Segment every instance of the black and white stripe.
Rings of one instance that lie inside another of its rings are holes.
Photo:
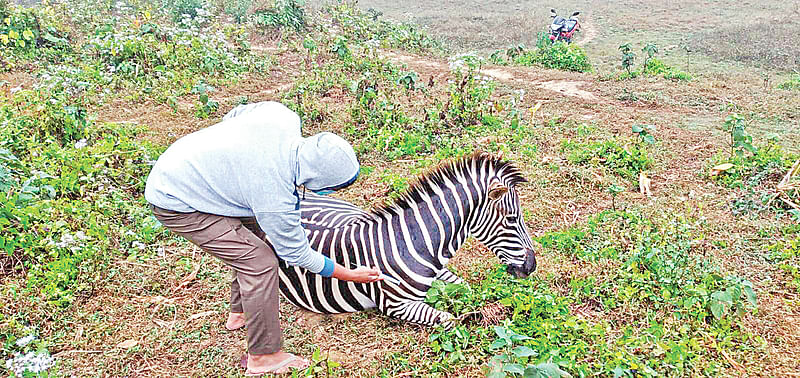
[[[301,202],[302,220],[312,247],[341,265],[349,267],[364,266],[377,267],[384,273],[400,281],[399,285],[385,280],[369,284],[360,284],[324,277],[281,263],[280,284],[282,294],[294,304],[311,311],[326,313],[353,312],[375,307],[386,315],[421,324],[432,325],[449,322],[453,315],[432,308],[423,302],[426,293],[435,279],[461,283],[460,279],[445,266],[470,234],[486,245],[512,273],[522,278],[536,269],[533,245],[523,220],[520,201],[514,186],[526,181],[519,171],[509,163],[487,154],[474,154],[440,166],[421,178],[397,201],[366,212],[346,202],[333,198],[309,195]]]

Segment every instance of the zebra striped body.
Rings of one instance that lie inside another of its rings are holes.
[[[536,268],[532,244],[523,220],[515,185],[525,180],[513,165],[485,154],[476,154],[441,166],[419,179],[398,201],[367,212],[347,202],[333,198],[309,195],[301,203],[302,221],[312,247],[345,267],[367,266],[379,268],[385,274],[397,280],[399,284],[386,280],[368,284],[361,284],[324,277],[281,263],[280,284],[282,294],[294,304],[311,311],[326,313],[354,312],[376,307],[386,315],[421,324],[432,325],[443,323],[451,319],[451,315],[432,308],[423,302],[426,293],[435,279],[453,282],[462,281],[445,267],[447,263],[470,234],[490,248],[518,277],[527,276]]]

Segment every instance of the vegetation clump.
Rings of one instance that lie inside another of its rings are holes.
[[[632,181],[638,179],[639,173],[647,170],[652,166],[653,160],[648,156],[647,151],[642,144],[628,143],[615,139],[610,139],[603,141],[584,143],[578,143],[567,140],[562,143],[562,149],[568,152],[567,159],[574,164],[585,165],[597,165],[605,167],[619,176]]]
[[[790,90],[800,90],[800,75],[796,75],[781,84],[777,85],[779,89]]]
[[[524,66],[538,66],[566,71],[579,72],[592,72],[592,67],[583,47],[573,43],[569,44],[561,41],[553,43],[548,39],[546,34],[540,33],[536,49],[526,50],[523,45],[513,46],[505,51],[505,59],[500,52],[493,53],[490,58],[493,63],[507,65],[512,64]]]
[[[731,203],[731,208],[734,214],[740,215],[757,213],[770,210],[786,210],[786,205],[780,198],[780,193],[775,189],[787,171],[798,158],[796,154],[789,153],[773,140],[768,140],[764,145],[757,147],[754,142],[752,136],[747,133],[748,121],[741,115],[734,113],[727,116],[722,129],[728,133],[730,149],[728,153],[719,152],[711,158],[711,178],[717,182],[729,188],[739,189],[739,193]],[[797,194],[794,190],[786,194],[794,198]]]
[[[324,10],[330,17],[330,22],[341,28],[341,33],[350,40],[361,41],[369,45],[387,48],[398,48],[411,52],[440,54],[444,51],[444,47],[440,41],[430,36],[424,29],[417,25],[409,23],[402,23],[382,18],[382,13],[373,10],[365,11],[348,2],[344,1],[337,3],[332,3],[325,6]]]
[[[449,311],[467,323],[433,333],[428,339],[434,351],[442,355],[436,366],[445,367],[468,359],[464,352],[477,347],[491,358],[490,367],[492,376],[521,376],[541,370],[553,376],[604,374],[622,376],[640,374],[648,376],[697,373],[714,374],[723,362],[707,355],[703,336],[736,330],[737,336],[715,344],[731,353],[757,346],[758,342],[741,332],[741,317],[756,308],[757,300],[752,283],[744,279],[724,274],[721,269],[704,258],[693,233],[700,225],[700,220],[668,218],[661,220],[649,219],[636,212],[605,211],[589,218],[587,223],[567,230],[547,233],[538,239],[545,255],[561,264],[586,266],[606,271],[603,275],[576,273],[518,280],[508,277],[501,268],[493,270],[485,280],[476,285],[434,283],[425,300],[437,308]],[[494,325],[469,323],[469,319],[487,319],[487,307],[503,307]],[[560,282],[561,290],[554,290],[553,282]],[[630,317],[641,318],[642,322],[631,322]]]
[[[621,66],[627,71],[619,76],[620,80],[635,78],[641,75],[646,76],[661,76],[666,79],[676,81],[688,81],[692,79],[691,75],[672,66],[668,65],[656,56],[659,50],[656,44],[648,43],[642,48],[642,52],[646,55],[641,68],[637,71],[634,64],[636,55],[633,51],[633,47],[629,42],[618,47],[621,53]]]

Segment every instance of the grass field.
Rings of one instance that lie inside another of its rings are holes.
[[[358,1],[358,6],[310,2],[302,14],[287,0],[261,13],[249,1],[209,2],[198,12],[193,1],[98,3],[73,0],[24,11],[0,0],[0,248],[0,371],[11,376],[29,352],[53,358],[40,363],[49,370],[24,376],[242,376],[238,361],[246,346],[244,331],[225,332],[229,270],[219,262],[156,224],[141,195],[150,164],[176,138],[213,124],[238,103],[280,100],[302,115],[306,135],[325,130],[338,133],[353,142],[364,168],[357,184],[335,195],[367,209],[396,197],[416,177],[441,162],[478,150],[502,155],[518,166],[530,182],[519,188],[527,225],[537,244],[538,269],[528,280],[511,279],[488,249],[471,239],[450,264],[470,285],[446,288],[429,303],[457,314],[481,313],[447,330],[410,325],[373,312],[331,316],[312,315],[283,302],[281,312],[286,350],[315,358],[315,365],[297,376],[518,376],[527,368],[528,376],[710,376],[797,376],[800,372],[800,215],[793,175],[788,190],[779,185],[798,158],[800,109],[798,6],[790,2],[679,1],[455,2]],[[536,48],[536,32],[547,27],[550,6],[564,14],[580,9],[583,28],[573,49]],[[544,68],[543,56],[560,59],[558,65],[588,57],[591,71]],[[662,70],[643,69],[646,43],[656,44]],[[622,66],[619,46],[630,42],[635,55],[631,75]],[[527,337],[506,345],[498,342],[513,332]],[[483,58],[456,57],[471,50]],[[524,51],[506,51],[522,43]]]

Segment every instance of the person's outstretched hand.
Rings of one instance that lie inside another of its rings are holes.
[[[365,267],[358,267],[354,269],[348,269],[336,263],[333,274],[333,277],[338,279],[360,283],[370,283],[382,280],[380,271],[376,269]]]

